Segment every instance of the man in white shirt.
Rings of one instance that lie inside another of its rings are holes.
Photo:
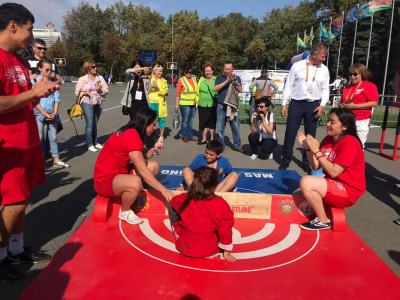
[[[282,101],[281,114],[283,118],[288,117],[284,143],[282,151],[282,162],[278,169],[282,170],[286,170],[291,162],[293,149],[298,130],[303,119],[305,133],[315,137],[318,121],[318,117],[322,115],[324,107],[329,99],[329,82],[330,78],[328,69],[323,63],[325,60],[328,50],[325,44],[320,44],[314,45],[311,51],[311,55],[307,59],[297,62],[291,67],[286,85],[282,95]],[[303,165],[302,169],[309,174],[311,170],[307,158],[305,151],[302,160]],[[290,97],[291,100],[289,113],[287,113],[287,103]]]
[[[334,87],[332,88],[332,92],[333,94],[338,93],[338,89],[340,85],[341,81],[341,76],[338,76],[336,80],[331,84],[329,84],[330,87]]]

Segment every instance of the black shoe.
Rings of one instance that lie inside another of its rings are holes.
[[[279,170],[286,170],[289,166],[289,164],[285,163],[283,163],[279,166]]]
[[[197,145],[202,145],[207,144],[207,141],[199,141],[198,140]]]
[[[15,268],[12,264],[8,257],[0,261],[0,279],[5,282],[17,282],[21,280],[25,277],[25,275]]]
[[[310,165],[306,164],[305,163],[302,167],[303,171],[307,173],[309,176],[311,174],[311,170]]]
[[[331,227],[331,223],[329,219],[327,223],[322,223],[318,218],[314,218],[316,219],[309,221],[311,222],[306,222],[299,225],[300,227],[301,228],[307,230],[319,230],[330,229]]]
[[[22,263],[26,262],[31,263],[43,263],[48,261],[51,260],[52,256],[42,252],[36,252],[30,247],[24,247],[24,252],[21,253],[17,255],[13,255],[10,253],[8,253],[8,257],[12,262],[14,264]]]

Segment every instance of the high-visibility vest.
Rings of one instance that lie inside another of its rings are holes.
[[[185,91],[182,91],[181,94],[179,102],[179,105],[196,105],[196,101],[198,97],[196,91],[197,84],[194,78],[191,79],[193,80],[195,87],[195,89],[194,90],[191,84],[190,84],[186,78],[187,77],[181,77],[182,84],[184,85],[185,89]]]

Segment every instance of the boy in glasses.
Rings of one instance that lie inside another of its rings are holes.
[[[276,147],[278,141],[276,133],[276,118],[275,114],[269,111],[270,101],[268,97],[269,96],[265,96],[256,102],[256,111],[252,115],[251,132],[248,137],[248,140],[252,150],[252,155],[249,157],[253,160],[257,159],[259,152],[258,147],[261,146],[261,151],[267,155],[268,157],[272,158],[273,149]]]

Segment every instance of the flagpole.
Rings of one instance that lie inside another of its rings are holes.
[[[332,21],[332,17],[330,17],[330,22],[328,36],[328,46],[327,61],[326,65],[328,68],[329,64],[329,50],[331,42],[331,31]]]
[[[395,0],[393,0],[392,3],[392,10],[391,21],[389,37],[388,44],[387,56],[386,61],[386,65],[385,69],[383,86],[382,95],[385,95],[386,82],[387,76],[387,72],[389,60],[390,51],[391,41],[392,29],[394,13],[395,5]]]
[[[368,70],[369,58],[370,54],[370,50],[372,34],[373,23],[374,13],[371,16],[370,32],[368,48],[367,54],[366,67]]]
[[[312,37],[310,33],[310,46],[312,49],[312,44],[313,36]],[[314,34],[313,31],[313,27],[312,25],[311,30],[312,35]]]
[[[356,37],[358,24],[358,20],[359,19],[355,20],[355,30],[353,44],[353,49],[352,54],[351,65],[353,65],[354,57],[354,53],[355,49]],[[357,9],[359,8],[359,4],[357,4]]]
[[[322,22],[320,22],[320,26],[319,35],[319,43],[321,43],[321,32],[322,26]]]
[[[306,30],[304,30],[304,37],[303,41],[304,47],[304,52],[306,48]]]
[[[339,67],[340,63],[341,46],[342,38],[343,29],[344,23],[343,25],[344,16],[344,12],[342,12],[342,20],[341,25],[340,40],[339,45],[338,56],[337,65],[336,76],[335,78],[339,77],[338,76]]]
[[[298,44],[299,34],[297,34],[296,44],[297,48],[297,55],[298,53]]]

